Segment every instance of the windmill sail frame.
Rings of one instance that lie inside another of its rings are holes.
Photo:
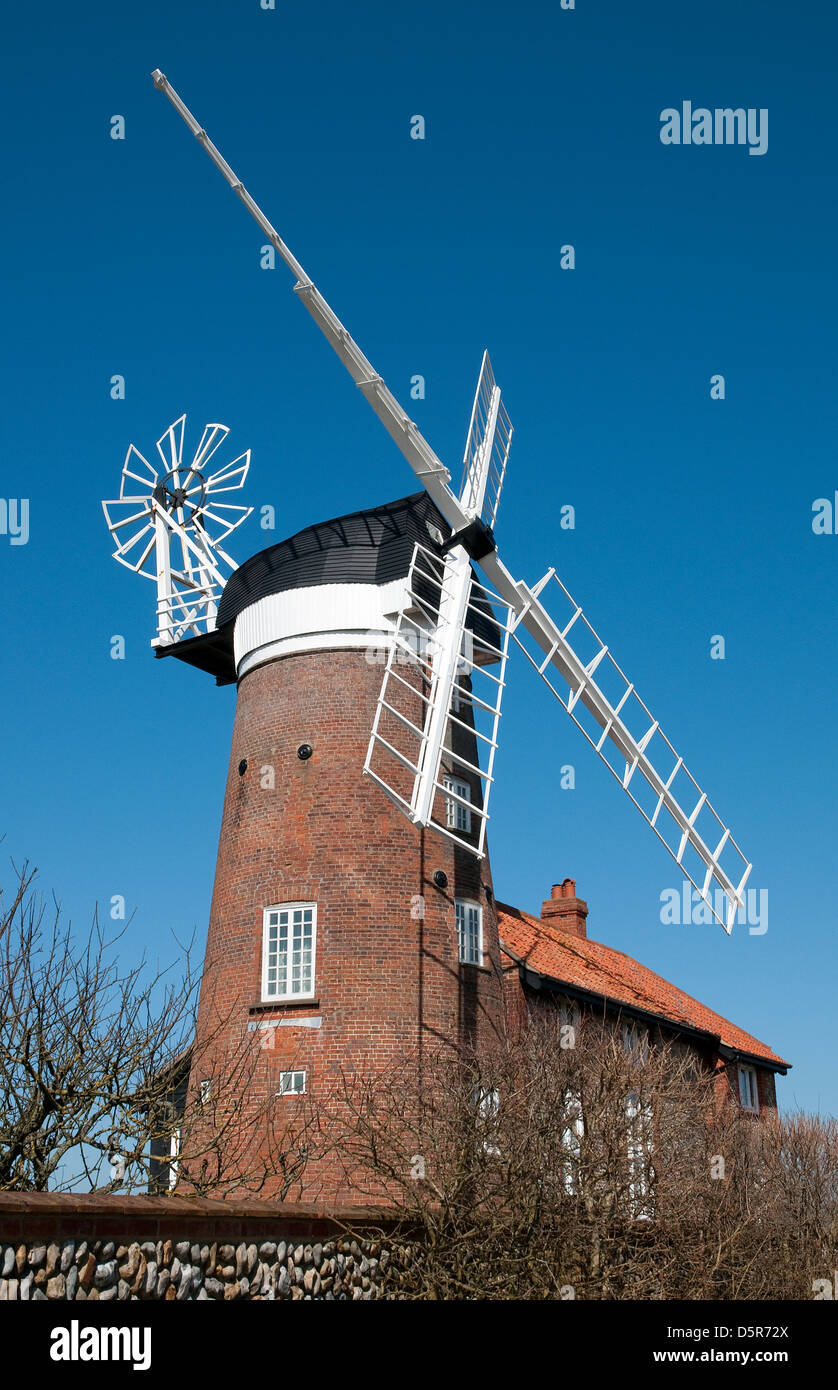
[[[416,542],[408,577],[405,601],[395,623],[363,771],[393,800],[413,823],[434,829],[478,857],[483,857],[509,643],[512,626],[507,608],[472,573],[466,556],[465,575],[443,558]],[[466,785],[467,795],[445,782]],[[462,815],[450,813],[459,804]]]

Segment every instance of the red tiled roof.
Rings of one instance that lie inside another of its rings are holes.
[[[772,1051],[768,1046],[711,1010],[626,954],[595,941],[580,938],[513,907],[497,902],[501,946],[510,957],[538,973],[617,1003],[632,1006],[671,1022],[688,1026],[719,1037],[723,1045],[785,1068],[791,1065]]]

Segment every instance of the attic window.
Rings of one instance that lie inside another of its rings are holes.
[[[759,1106],[757,1076],[756,1070],[752,1066],[740,1065],[738,1069],[738,1078],[740,1102],[743,1108],[753,1113],[759,1113]]]

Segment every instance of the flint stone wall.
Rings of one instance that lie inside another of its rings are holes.
[[[393,1296],[398,1286],[401,1253],[387,1249],[387,1216],[371,1210],[330,1211],[290,1204],[165,1197],[22,1193],[0,1193],[0,1301],[33,1300],[92,1301],[368,1300]]]

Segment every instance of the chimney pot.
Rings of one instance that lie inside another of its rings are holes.
[[[569,877],[560,884],[553,884],[551,890],[551,897],[542,904],[541,919],[554,927],[578,938],[587,939],[586,920],[589,908],[585,901],[577,897],[575,880]]]

